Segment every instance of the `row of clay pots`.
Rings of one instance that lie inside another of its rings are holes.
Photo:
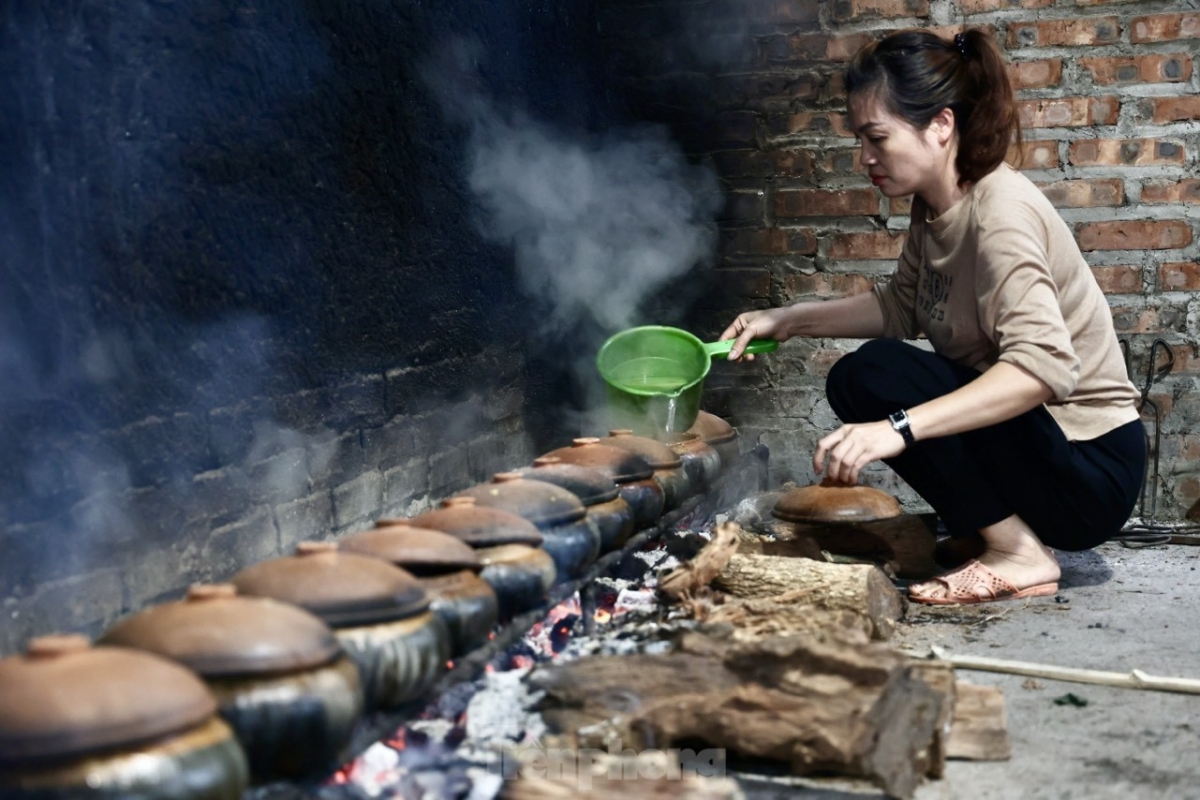
[[[584,439],[443,502],[442,506],[410,520],[381,519],[374,528],[333,543],[302,543],[296,554],[246,567],[226,585],[192,587],[186,598],[147,609],[115,625],[92,647],[81,636],[33,639],[24,654],[0,661],[0,793],[6,796],[238,798],[248,783],[324,773],[336,766],[364,709],[395,707],[419,698],[442,674],[450,657],[472,650],[498,622],[542,602],[553,583],[577,576],[601,553],[611,551],[714,478],[721,459],[699,436],[684,436],[668,445],[615,431],[606,440]],[[736,448],[735,432],[717,427],[715,445]]]

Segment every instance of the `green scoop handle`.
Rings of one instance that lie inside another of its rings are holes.
[[[773,339],[751,339],[743,354],[757,354],[770,352],[777,349],[779,342]],[[708,357],[727,356],[731,351],[736,339],[729,339],[721,341],[702,344]]]

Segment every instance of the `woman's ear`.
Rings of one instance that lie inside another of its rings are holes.
[[[952,111],[949,107],[945,107],[938,112],[930,121],[930,126],[937,137],[937,141],[942,145],[948,144],[953,137],[956,129],[955,119]]]

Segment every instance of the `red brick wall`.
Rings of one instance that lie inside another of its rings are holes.
[[[1195,178],[1200,147],[1200,82],[1193,62],[1200,51],[1200,13],[1167,1],[1071,0],[838,0],[836,1],[608,3],[603,32],[624,73],[630,109],[639,117],[666,123],[694,154],[711,160],[729,194],[721,257],[711,289],[694,324],[716,334],[739,310],[863,291],[891,271],[907,226],[908,202],[880,196],[859,169],[855,142],[845,128],[841,71],[859,46],[894,29],[918,26],[949,35],[968,25],[990,29],[1011,63],[1027,145],[1015,163],[1044,190],[1068,221],[1113,308],[1118,334],[1129,340],[1139,387],[1152,340],[1162,337],[1177,351],[1175,371],[1150,390],[1163,411],[1159,515],[1177,518],[1200,497],[1196,437],[1190,435],[1200,421],[1196,346],[1200,324],[1200,180]],[[804,482],[813,478],[808,458],[817,437],[837,424],[822,396],[822,377],[839,354],[857,345],[851,341],[794,341],[758,364],[714,369],[706,401],[711,409],[731,415],[745,434],[771,444],[776,478]],[[868,478],[875,484],[895,487],[894,476],[882,469]]]

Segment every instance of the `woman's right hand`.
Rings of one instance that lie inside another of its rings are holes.
[[[740,360],[746,347],[752,339],[767,338],[782,342],[791,337],[785,322],[789,309],[785,307],[741,313],[720,336],[719,341],[737,338],[728,356],[729,360]],[[750,354],[743,356],[747,360],[753,360],[754,356]]]

